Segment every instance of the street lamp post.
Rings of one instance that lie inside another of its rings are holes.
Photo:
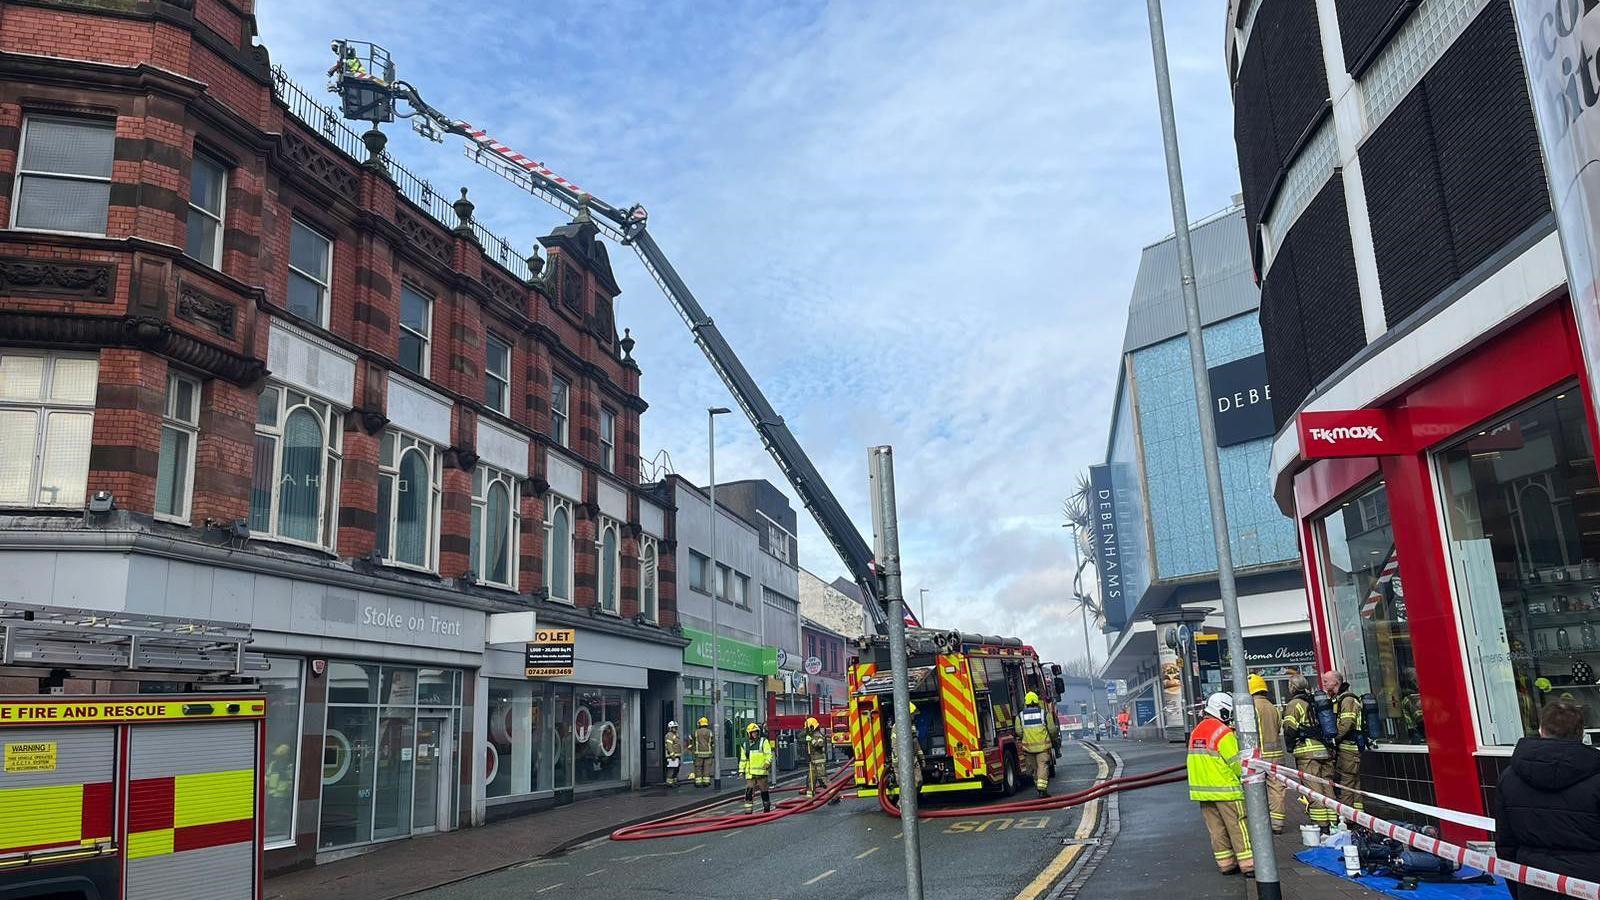
[[[710,516],[709,539],[709,571],[711,602],[712,655],[713,681],[711,691],[713,744],[713,790],[721,790],[720,750],[722,738],[722,688],[720,674],[720,601],[717,595],[718,576],[716,483],[715,466],[716,444],[716,417],[732,411],[724,407],[708,407],[708,453]]]
[[[1184,306],[1187,338],[1218,571],[1218,585],[1231,664],[1235,726],[1243,758],[1251,756],[1259,741],[1254,703],[1246,682],[1246,662],[1230,538],[1211,401],[1200,308],[1192,254],[1162,14],[1162,0],[1146,0],[1168,184]],[[1243,784],[1248,833],[1255,850],[1255,876],[1258,900],[1281,900],[1282,894],[1272,841],[1265,784],[1253,778]]]

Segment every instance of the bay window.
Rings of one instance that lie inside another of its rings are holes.
[[[545,584],[550,599],[571,603],[573,598],[573,565],[574,543],[573,531],[574,511],[570,500],[552,493],[548,496],[545,521]]]
[[[380,446],[377,530],[377,550],[386,563],[430,571],[437,569],[438,518],[440,499],[439,453],[432,445],[403,432],[390,429],[385,431]]]
[[[519,487],[515,478],[507,473],[481,464],[474,471],[471,525],[471,565],[480,582],[515,589],[517,584],[518,540],[520,529]]]
[[[342,433],[337,412],[328,402],[286,386],[268,385],[259,396],[249,526],[254,535],[333,550],[335,540]]]
[[[614,613],[619,612],[620,584],[620,530],[617,521],[607,518],[600,518],[599,534],[595,544],[598,555],[598,586],[597,605],[603,610]]]
[[[98,358],[37,351],[0,349],[0,507],[81,508],[85,502],[98,378]]]
[[[1390,744],[1425,744],[1420,694],[1415,666],[1411,631],[1385,486],[1381,483],[1344,502],[1336,511],[1316,521],[1324,593],[1334,650],[1340,669],[1356,695],[1372,693],[1378,702],[1382,742]]]
[[[200,386],[195,379],[172,372],[169,376],[161,433],[155,512],[157,517],[186,522],[189,517],[197,433]]]
[[[192,161],[191,180],[185,254],[219,271],[222,266],[224,208],[228,170],[225,166],[197,152]]]

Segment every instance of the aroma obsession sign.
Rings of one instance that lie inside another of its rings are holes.
[[[1343,411],[1303,412],[1296,418],[1301,458],[1307,460],[1334,458],[1398,455],[1410,452],[1410,432],[1394,413],[1381,409]]]

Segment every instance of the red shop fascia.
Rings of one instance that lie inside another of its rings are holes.
[[[1589,447],[1600,446],[1588,380],[1570,304],[1563,290],[1522,318],[1466,350],[1380,404],[1348,412],[1301,413],[1297,424],[1305,466],[1293,474],[1293,502],[1301,539],[1310,618],[1320,671],[1336,667],[1330,606],[1322,573],[1328,546],[1318,532],[1321,522],[1353,499],[1381,485],[1387,496],[1394,554],[1404,575],[1403,593],[1425,745],[1402,752],[1369,751],[1362,760],[1364,789],[1478,815],[1490,815],[1494,786],[1507,759],[1506,749],[1485,752],[1478,728],[1456,590],[1434,455],[1535,400],[1575,394],[1581,399]],[[1445,835],[1454,839],[1482,838],[1476,830],[1445,824]],[[1593,452],[1585,464],[1594,467]]]

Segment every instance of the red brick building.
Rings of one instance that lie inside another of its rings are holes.
[[[527,260],[475,222],[470,199],[441,197],[272,70],[248,0],[19,0],[0,6],[0,561],[19,576],[8,601],[249,622],[272,659],[268,805],[269,866],[471,820],[649,778],[637,735],[658,733],[681,666],[668,509],[639,488],[639,369],[613,318],[617,286],[593,225],[580,219],[545,236]],[[503,614],[532,610],[544,624],[578,629],[574,677],[528,681]]]

